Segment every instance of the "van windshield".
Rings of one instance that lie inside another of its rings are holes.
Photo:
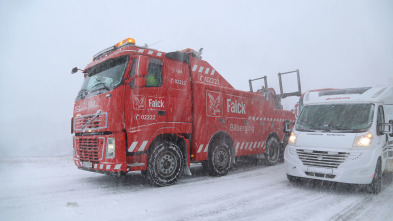
[[[122,79],[124,73],[127,66],[128,56],[120,57],[108,60],[94,66],[87,70],[87,74],[82,85],[81,89],[78,94],[77,99],[82,99],[89,95],[95,95],[103,93],[112,90],[119,85]]]
[[[304,106],[300,116],[296,124],[296,130],[303,131],[313,131],[320,130],[318,131],[357,133],[367,131],[370,127],[372,123],[374,110],[374,104],[331,104],[329,105],[316,105]]]

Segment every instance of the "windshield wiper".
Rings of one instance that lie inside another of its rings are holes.
[[[314,131],[316,130],[312,129],[311,128],[312,125],[308,123],[304,122],[298,122],[300,123],[296,125],[296,129],[300,131],[311,132],[316,132]]]
[[[340,126],[336,126],[334,127],[333,128],[333,129],[339,131],[343,131],[355,133],[363,132],[367,130],[368,129],[356,129]]]
[[[103,85],[104,86],[100,88],[105,88],[108,92],[110,90],[106,85],[104,82],[98,81],[99,82],[92,87],[91,88],[91,89],[99,85]]]

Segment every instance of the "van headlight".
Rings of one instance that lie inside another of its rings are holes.
[[[298,134],[296,134],[292,132],[291,132],[290,136],[288,140],[288,143],[294,145],[296,145],[297,135]]]
[[[365,135],[363,135],[355,137],[353,144],[353,147],[366,147],[370,146],[371,142],[372,144],[373,138],[373,137],[372,133],[368,133]]]
[[[106,156],[106,158],[114,158],[115,156],[115,138],[108,138],[107,141]]]

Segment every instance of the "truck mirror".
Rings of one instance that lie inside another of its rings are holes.
[[[78,72],[79,69],[76,67],[74,67],[71,72],[71,74],[76,74],[74,73]]]
[[[148,72],[149,58],[150,57],[144,56],[138,56],[138,59],[136,65],[136,75],[142,77],[146,76]]]
[[[146,78],[142,77],[138,77],[136,78],[135,79],[134,86],[138,88],[146,86]]]

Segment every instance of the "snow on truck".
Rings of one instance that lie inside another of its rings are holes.
[[[367,184],[369,192],[376,193],[380,192],[382,185],[382,172],[393,172],[393,87],[365,87],[363,88],[355,88],[307,92],[304,97],[304,106],[291,134],[284,154],[286,170],[289,181],[298,181],[302,178],[307,178],[355,184]]]
[[[89,171],[120,175],[132,171],[141,171],[152,184],[159,186],[171,185],[178,180],[182,173],[189,171],[190,162],[201,162],[203,167],[211,176],[225,175],[235,162],[235,157],[250,155],[263,156],[268,164],[275,164],[279,159],[279,153],[289,134],[284,132],[285,124],[296,121],[293,113],[283,110],[279,100],[287,94],[276,95],[273,89],[269,88],[248,92],[236,90],[207,62],[201,59],[201,53],[190,49],[167,53],[144,47],[135,46],[135,39],[129,38],[96,54],[84,70],[84,82],[76,98],[71,129],[73,134],[74,162],[78,168]],[[73,68],[72,74],[81,69]]]

